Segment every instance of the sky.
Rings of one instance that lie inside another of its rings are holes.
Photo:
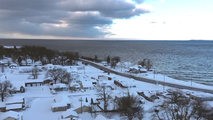
[[[16,38],[49,39],[110,39],[115,40],[113,39],[154,40],[189,40],[193,39],[200,40],[213,40],[213,36],[211,32],[213,28],[213,0],[0,0],[0,38]]]

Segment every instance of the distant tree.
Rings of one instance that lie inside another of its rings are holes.
[[[110,56],[108,56],[107,59],[107,63],[110,64],[111,58],[110,60]]]
[[[3,55],[5,54],[5,50],[3,46],[0,46],[0,60],[3,59]]]
[[[5,71],[5,65],[3,64],[1,64],[1,72],[4,73]]]
[[[146,64],[146,68],[148,71],[152,68],[152,64],[150,59],[148,59]]]
[[[114,56],[111,60],[112,62],[113,60],[116,64],[122,60],[119,59],[121,58],[117,56],[115,58]]]
[[[18,62],[19,66],[22,66],[22,59],[19,55]]]
[[[79,57],[79,53],[77,52],[74,53],[75,59],[76,60],[78,60]]]
[[[98,62],[98,57],[99,56],[95,55],[94,60],[96,62]]]
[[[131,96],[129,91],[125,94],[124,95],[124,96],[120,98],[117,98],[116,101],[115,100],[117,107],[119,113],[120,111],[120,115],[123,116],[127,116],[129,120],[133,120],[133,118],[139,118],[137,119],[142,120],[143,116],[143,110],[144,112],[142,105],[141,107],[141,103],[139,101],[138,97],[133,95],[132,94]]]
[[[0,89],[1,101],[4,102],[5,97],[7,97],[11,95],[12,91],[13,91],[17,88],[13,87],[12,83],[8,80],[0,82]]]
[[[144,60],[138,62],[138,65],[142,65],[140,66],[144,67],[146,66],[146,59],[142,59]]]
[[[116,56],[117,57],[113,57],[111,60],[111,68],[115,68],[118,62],[120,62],[120,57]]]
[[[33,79],[37,79],[38,78],[38,74],[39,70],[38,66],[34,66],[32,69],[32,73]]]

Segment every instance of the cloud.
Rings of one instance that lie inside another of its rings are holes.
[[[139,3],[139,4],[144,2],[146,0],[133,0],[137,3]]]
[[[145,6],[141,6],[137,4],[143,2],[143,0],[135,0],[135,3],[123,0],[35,0],[0,0],[0,32],[6,34],[10,33],[13,34],[15,33],[29,35],[47,35],[51,36],[82,37],[102,37],[106,35],[113,34],[106,30],[97,29],[100,28],[107,28],[106,26],[112,25],[114,19],[129,19],[135,16],[138,16],[142,14],[151,12],[151,10]]]

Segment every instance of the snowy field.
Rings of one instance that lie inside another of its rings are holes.
[[[53,99],[55,95],[51,94],[49,87],[49,85],[45,85],[41,86],[26,87],[26,92],[22,93],[14,94],[13,97],[26,97],[26,110],[21,111],[23,114],[25,120],[58,120],[62,112],[52,112],[51,107],[52,102],[53,104]],[[130,92],[134,94],[138,92],[143,91],[148,97],[153,93],[166,91],[168,89],[172,89],[169,87],[165,87],[161,85],[147,83],[124,77],[113,74],[110,74],[110,76],[114,76],[114,79],[121,82],[124,85],[129,86],[136,86],[131,88],[130,87]],[[84,101],[87,97],[88,100],[98,98],[96,89],[92,88],[91,90],[73,92],[67,91],[58,92],[57,94],[67,95],[72,103],[73,104],[78,107],[82,106],[79,100],[82,98]],[[7,79],[14,83],[18,84],[17,80],[18,81],[30,81],[29,77],[31,73],[19,73],[20,70],[25,69],[29,69],[32,67],[20,67],[17,69],[7,69],[5,74],[1,74],[1,80]],[[98,69],[91,66],[86,66],[84,70],[79,70],[78,72],[80,76],[80,80],[83,82],[93,81],[92,77],[98,79],[98,76],[101,75],[108,76],[108,74]],[[152,79],[156,79],[156,81],[164,80],[164,76],[166,82],[170,82],[184,85],[191,86],[191,83],[191,82],[178,81],[160,74],[155,74],[155,75],[151,72],[148,73],[140,74],[138,75],[141,76]],[[154,104],[156,104],[161,101],[154,102],[154,103],[145,101],[147,102],[144,105],[145,115],[143,120],[151,120],[150,115],[148,111],[152,108]],[[112,90],[112,95],[116,95],[118,96],[123,93],[123,89],[116,86],[111,83],[113,82],[109,80],[107,84],[111,84],[111,87],[115,90]],[[83,113],[78,116],[83,120],[94,120],[97,115],[92,115],[89,113]],[[211,87],[199,84],[192,82],[192,86],[202,88],[207,88],[213,90]],[[116,115],[110,115],[105,114],[104,116],[112,119],[112,118],[116,120],[120,120],[120,116],[115,114]],[[45,72],[41,72],[38,77],[38,79],[45,79]],[[199,92],[195,93],[200,94],[208,96],[213,96],[212,94],[210,94]],[[69,69],[70,67],[74,68],[74,66],[66,66],[63,68]],[[183,91],[189,91],[188,89]],[[2,112],[0,112],[1,117]],[[121,69],[117,69],[118,71]]]

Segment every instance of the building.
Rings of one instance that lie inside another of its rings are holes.
[[[23,117],[24,116],[20,113],[13,111],[10,111],[3,113],[0,118],[2,119],[0,120],[24,120]]]
[[[54,90],[59,91],[67,91],[68,89],[68,88],[65,84],[59,83],[58,84],[54,84],[53,87]]]
[[[61,111],[65,111],[71,107],[71,102],[69,98],[67,96],[63,95],[56,95],[54,98],[54,102],[51,107],[51,108],[53,112]]]
[[[6,110],[6,106],[5,102],[0,102],[0,112],[5,112]]]
[[[53,112],[62,111],[66,111],[67,109],[67,104],[63,102],[55,102],[57,103],[53,103],[51,107],[51,108]]]
[[[62,113],[61,118],[62,119],[70,118],[70,120],[74,120],[75,118],[79,118],[79,117],[76,111],[74,111],[70,109],[68,109],[68,110]]]
[[[6,99],[5,104],[6,106],[5,111],[10,111],[11,110],[15,111],[19,111],[23,109],[25,106],[25,98],[23,97],[10,97]]]

